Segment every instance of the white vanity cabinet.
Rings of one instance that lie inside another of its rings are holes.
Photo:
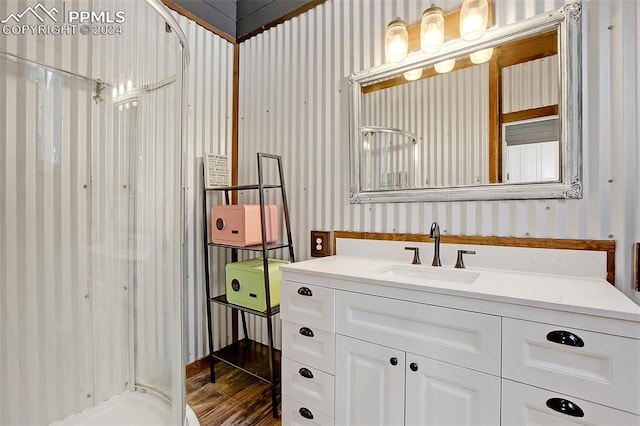
[[[640,369],[638,362],[640,355],[640,340],[551,324],[508,318],[503,318],[503,384],[502,425],[597,425],[640,426]]]
[[[384,346],[336,334],[336,425],[424,425],[437,426],[446,424],[457,425],[497,425],[500,421],[500,378]]]
[[[336,425],[440,425],[445,424],[468,425],[497,425],[500,420],[500,317],[344,291],[336,291]]]
[[[538,275],[499,272],[494,275],[508,283],[498,294],[490,272],[485,272],[472,284],[436,287],[399,279],[378,278],[369,271],[382,271],[386,265],[367,259],[358,264],[357,258],[341,259],[327,258],[283,266],[281,315],[283,320],[283,424],[388,425],[528,425],[532,426],[561,425],[640,425],[640,309],[607,283],[575,281],[586,296],[576,297],[572,279],[540,276],[537,289]],[[304,378],[305,369],[316,371],[314,380]],[[579,300],[574,304],[557,305],[556,300]],[[606,311],[598,310],[598,297],[607,307]],[[511,289],[516,296],[504,296]],[[314,333],[310,338],[305,327]]]
[[[282,417],[284,425],[321,425],[326,426],[334,424],[335,379],[335,312],[334,308],[335,290],[310,284],[281,281],[282,356]]]

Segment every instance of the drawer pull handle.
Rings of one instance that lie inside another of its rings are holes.
[[[584,347],[584,341],[578,336],[570,332],[561,330],[556,330],[548,333],[546,337],[548,341],[560,344],[576,347]]]
[[[298,290],[298,294],[302,296],[307,296],[311,297],[313,295],[312,290],[306,287],[300,287]]]
[[[314,418],[314,417],[311,411],[308,409],[304,407],[301,407],[299,410],[300,415],[305,418],[311,420]]]
[[[303,377],[309,379],[313,379],[313,373],[308,369],[303,367],[299,369],[299,374]]]
[[[412,363],[410,363],[410,369],[415,372],[416,371],[418,370],[418,364],[414,362]]]
[[[577,405],[570,401],[560,398],[551,398],[546,401],[547,407],[557,412],[571,416],[576,417],[584,417],[584,413],[582,409]]]
[[[313,338],[314,336],[314,334],[312,330],[306,327],[302,327],[301,329],[300,327],[299,333],[304,336],[307,337]]]
[[[390,364],[394,366],[396,366],[398,363],[398,359],[396,357],[392,357],[391,359],[390,357]]]

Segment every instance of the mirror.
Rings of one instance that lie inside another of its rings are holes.
[[[403,62],[383,65],[350,75],[351,131],[351,203],[550,198],[582,198],[581,174],[580,25],[581,5],[575,2],[557,10],[511,25],[489,30],[480,40],[472,43],[456,40],[449,41],[437,56],[418,52],[410,54]],[[487,49],[493,49],[492,59],[476,65],[469,58]],[[455,58],[455,69],[446,73],[435,72],[434,65]],[[416,80],[408,81],[405,72],[422,72]]]

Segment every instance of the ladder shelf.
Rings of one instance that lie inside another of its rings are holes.
[[[272,400],[272,413],[274,418],[278,418],[278,407],[276,386],[280,381],[280,351],[273,347],[273,316],[280,312],[280,305],[271,306],[268,254],[271,250],[288,249],[290,262],[295,262],[295,258],[292,240],[288,206],[281,157],[273,154],[257,153],[258,184],[209,188],[203,187],[203,213],[205,282],[209,349],[210,372],[211,382],[215,382],[214,360],[222,361],[270,384]],[[264,286],[266,302],[266,310],[260,311],[228,302],[226,293],[212,297],[210,280],[209,249],[213,247],[231,249],[232,262],[238,261],[238,251],[261,253],[263,262]],[[230,204],[229,192],[257,189],[259,197],[262,238],[262,244],[244,247],[215,243],[209,241],[208,192],[224,192],[226,205]],[[265,189],[280,189],[287,242],[266,243]],[[213,337],[212,302],[232,309],[234,342],[217,351],[213,351]],[[249,339],[245,313],[265,318],[267,322],[268,346]],[[279,184],[264,184],[263,160],[273,160],[277,162]],[[240,312],[243,329],[244,339],[237,340],[236,312]],[[203,183],[205,178],[203,166]]]

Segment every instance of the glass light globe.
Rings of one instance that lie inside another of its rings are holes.
[[[447,60],[434,64],[434,67],[437,73],[447,73],[453,70],[456,61],[454,57],[451,59]]]
[[[421,50],[427,53],[436,53],[441,50],[444,42],[444,20],[442,8],[432,6],[423,12],[420,29],[420,34]]]
[[[470,59],[472,63],[477,64],[481,64],[486,62],[490,60],[493,54],[493,48],[487,48],[489,49],[484,49],[477,51],[474,52],[470,54]]]
[[[488,5],[487,0],[465,0],[462,6],[460,14],[460,35],[463,40],[470,41],[476,40],[483,36],[486,30],[488,18]]]
[[[385,37],[385,56],[386,62],[400,62],[405,58],[408,52],[408,34],[405,22],[399,18],[397,18],[388,25]]]
[[[406,72],[403,74],[405,79],[408,81],[413,81],[419,79],[422,75],[423,72],[421,68],[417,68],[419,69],[414,69]]]

